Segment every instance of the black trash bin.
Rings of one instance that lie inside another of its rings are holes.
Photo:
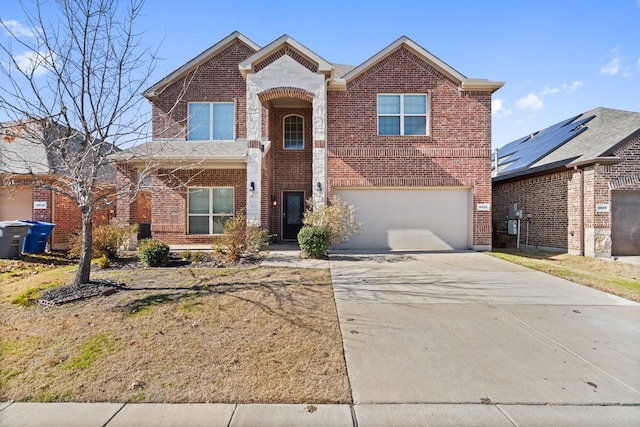
[[[27,253],[41,253],[45,252],[47,242],[55,226],[55,224],[40,221],[20,220],[20,221],[31,225],[31,226],[24,240],[22,252]]]
[[[25,237],[30,229],[31,225],[20,221],[0,221],[0,258],[7,259],[16,259],[20,257]]]

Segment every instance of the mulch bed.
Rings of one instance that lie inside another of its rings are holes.
[[[120,284],[107,280],[92,280],[88,283],[80,285],[69,284],[45,290],[41,293],[36,302],[41,305],[48,306],[59,305],[99,296],[108,296],[123,288],[125,284]],[[250,267],[259,265],[264,258],[264,253],[244,255],[237,263],[228,263],[217,257],[205,255],[201,261],[193,262],[182,258],[175,254],[171,253],[168,262],[159,268],[211,268]],[[107,270],[126,270],[150,268],[135,256],[127,256],[112,262]],[[92,265],[92,269],[99,268]]]

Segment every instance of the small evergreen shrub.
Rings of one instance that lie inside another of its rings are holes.
[[[161,265],[168,261],[169,251],[169,246],[157,239],[152,238],[141,240],[138,247],[139,257],[143,262],[149,266],[153,267]]]
[[[311,258],[321,258],[326,255],[330,241],[330,236],[328,231],[322,228],[304,226],[300,231],[297,237],[303,256]]]

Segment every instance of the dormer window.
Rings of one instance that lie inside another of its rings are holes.
[[[188,104],[188,140],[217,140],[230,141],[234,140],[234,103],[228,102],[193,102]]]

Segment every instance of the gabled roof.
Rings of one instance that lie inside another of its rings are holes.
[[[55,153],[62,145],[66,151],[68,160],[84,157],[87,153],[82,135],[78,134],[62,142],[56,138],[56,134],[66,134],[67,128],[55,123],[49,123],[47,128],[38,123],[32,121],[20,126],[24,129],[8,142],[4,142],[4,136],[8,130],[19,124],[15,122],[6,122],[0,123],[0,161],[0,174],[19,175],[48,175],[71,176],[69,169]],[[115,172],[110,165],[106,164],[98,169],[98,180],[102,182],[115,183]],[[109,143],[102,143],[96,140],[94,146],[100,149],[102,155],[120,151],[117,147]],[[51,129],[60,129],[59,133]]]
[[[490,81],[486,79],[470,79],[465,76],[431,53],[407,37],[403,36],[398,39],[360,65],[351,70],[342,77],[347,82],[355,78],[401,47],[404,47],[419,57],[424,61],[453,81],[457,83],[462,91],[489,91],[493,93],[504,85],[504,82],[500,82]]]
[[[240,63],[239,67],[241,74],[245,77],[247,73],[253,71],[253,67],[260,62],[279,50],[285,45],[290,47],[307,59],[312,62],[318,64],[318,73],[330,74],[333,65],[309,49],[286,34],[285,34],[280,37],[251,56]]]
[[[259,51],[260,47],[252,41],[239,32],[235,31],[188,62],[143,92],[144,97],[151,99],[157,96],[170,85],[181,78],[225,49],[237,41],[240,41],[255,51]]]
[[[599,107],[562,121],[532,134],[511,142],[498,150],[498,173],[494,178],[494,182],[544,172],[553,169],[593,163],[613,163],[622,160],[613,155],[614,149],[640,134],[640,113]]]

